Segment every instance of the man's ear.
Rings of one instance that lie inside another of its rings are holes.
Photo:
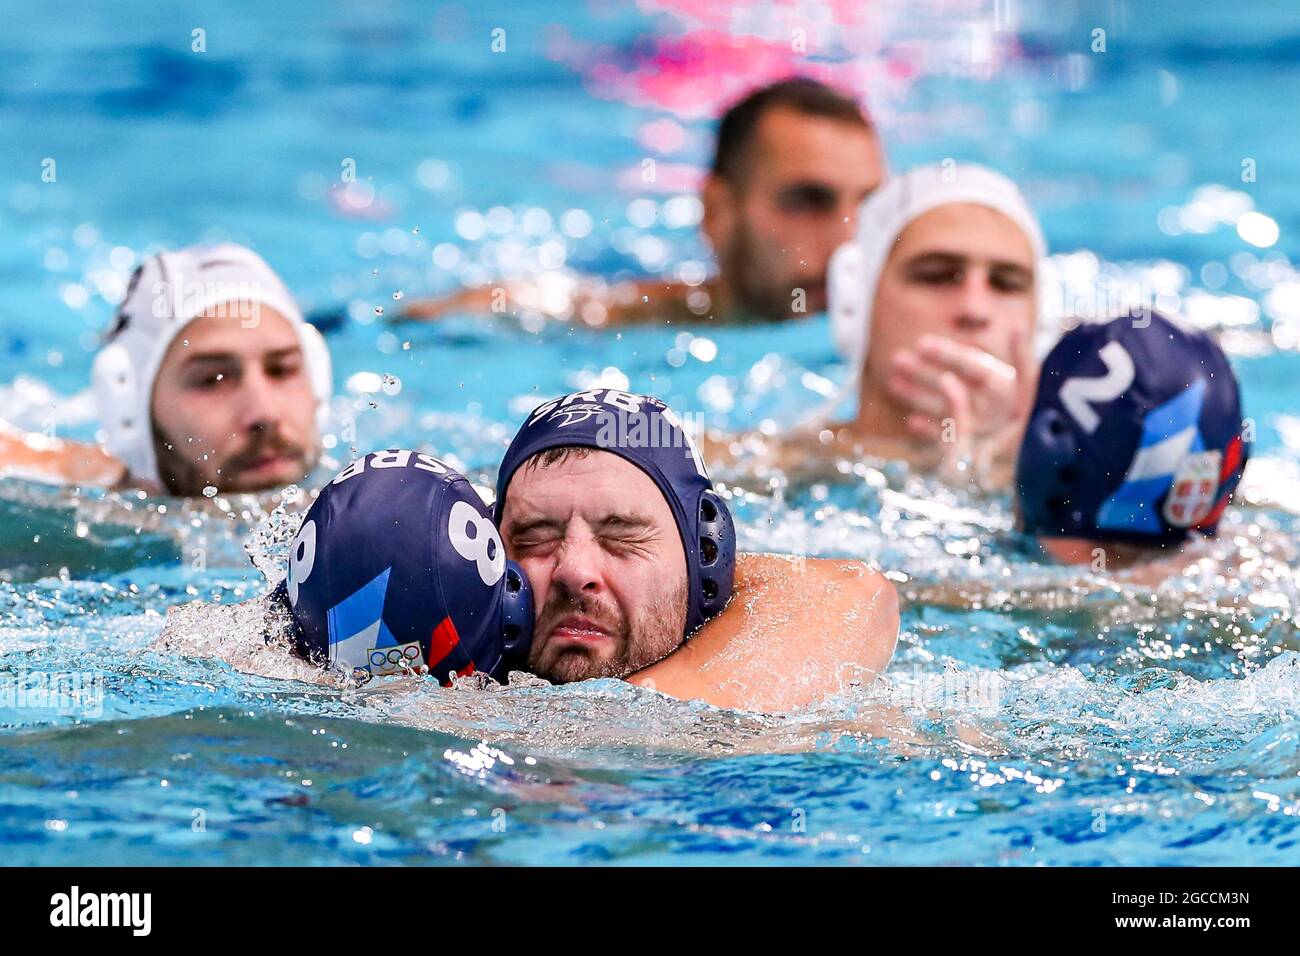
[[[731,184],[714,173],[709,173],[704,179],[701,190],[701,198],[703,209],[701,224],[701,232],[709,242],[715,255],[721,257],[730,245],[737,217],[735,192]]]

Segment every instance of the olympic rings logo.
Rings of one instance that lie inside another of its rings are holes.
[[[369,667],[380,674],[384,674],[415,667],[421,660],[421,647],[417,641],[405,644],[386,648],[370,648],[369,653]]]

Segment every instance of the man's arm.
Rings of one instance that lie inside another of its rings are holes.
[[[630,682],[685,699],[700,699],[719,707],[774,712],[797,710],[844,691],[853,683],[866,683],[887,666],[895,647],[899,625],[898,604],[893,584],[863,563],[845,559],[805,559],[775,555],[741,554],[737,560],[735,593],[728,607],[669,657],[628,677]]]
[[[641,325],[718,323],[724,313],[717,301],[719,293],[715,283],[693,286],[654,279],[630,280],[611,285],[591,279],[572,280],[563,278],[555,282],[521,279],[461,290],[440,298],[415,300],[407,304],[391,321],[396,323],[412,321],[430,322],[454,315],[518,315],[522,312],[534,313],[549,319],[600,328]],[[688,302],[692,294],[703,293],[712,304],[703,310],[692,310]]]
[[[112,487],[126,479],[126,466],[96,445],[46,437],[35,433],[27,433],[0,421],[0,475],[63,484]]]

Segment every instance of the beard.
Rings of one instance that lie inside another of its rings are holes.
[[[620,612],[596,600],[555,590],[538,616],[535,633],[544,638],[530,650],[529,670],[555,683],[567,683],[598,678],[623,678],[665,657],[683,643],[686,611],[686,581],[681,579],[671,593],[659,597],[646,607],[643,621],[634,627]],[[613,652],[607,655],[594,647],[569,643],[560,646],[548,639],[556,623],[569,614],[578,614],[588,618],[612,636]]]
[[[256,431],[241,448],[215,467],[204,468],[178,450],[185,444],[171,442],[155,424],[153,436],[158,473],[167,491],[174,495],[194,497],[201,494],[204,487],[210,485],[225,493],[255,492],[271,487],[264,482],[243,483],[240,475],[259,459],[269,455],[288,457],[300,465],[301,476],[306,476],[314,465],[317,452],[284,438],[279,431]]]
[[[824,280],[817,282],[803,281],[798,287],[803,288],[807,299],[805,312],[794,312],[794,293],[796,285],[780,278],[781,271],[771,252],[754,234],[748,223],[741,222],[734,234],[729,248],[722,258],[722,263],[737,303],[745,313],[769,321],[778,321],[797,316],[810,315],[824,307]]]

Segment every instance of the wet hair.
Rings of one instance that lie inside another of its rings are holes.
[[[556,447],[539,452],[528,459],[522,467],[528,471],[540,467],[545,468],[557,463],[561,463],[571,458],[586,459],[594,449],[589,447],[569,445]]]
[[[873,130],[872,122],[853,98],[809,77],[792,77],[753,90],[724,113],[719,124],[712,173],[722,179],[737,181],[742,178],[756,129],[763,116],[772,109],[787,108],[804,115],[828,118],[857,126],[866,131]]]

